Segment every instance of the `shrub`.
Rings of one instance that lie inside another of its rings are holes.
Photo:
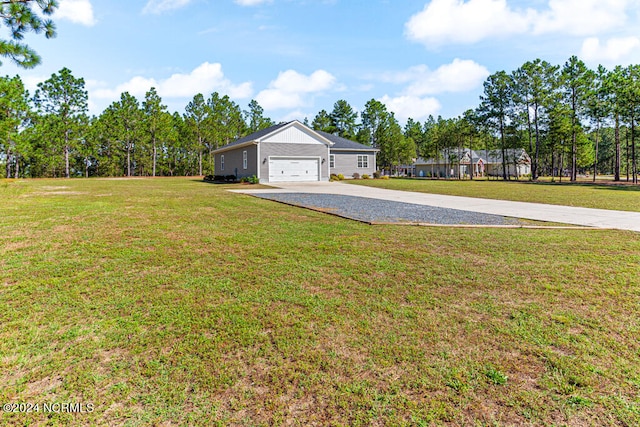
[[[235,182],[237,178],[236,177],[235,175],[225,175],[224,178],[225,181],[228,182]]]
[[[370,176],[367,174],[363,174],[362,177],[362,179],[370,179]]]
[[[337,176],[338,180],[344,180],[345,178],[343,174],[338,174]]]
[[[213,179],[214,181],[219,182],[225,181],[225,176],[223,175],[215,175]]]
[[[330,181],[337,181],[339,180],[338,176],[334,173],[333,172],[330,176]]]
[[[356,172],[357,173],[355,173],[352,175],[353,179],[360,179],[360,174]]]
[[[390,178],[388,175],[384,175],[380,177],[382,178],[380,179],[387,180]]]
[[[253,175],[251,176],[242,177],[239,182],[243,183],[255,184],[259,183],[259,180],[256,175]]]
[[[206,182],[211,182],[215,180],[215,177],[212,175],[208,175],[204,176],[203,180]]]
[[[379,179],[381,176],[380,172],[377,171],[373,173],[374,180],[375,179]]]

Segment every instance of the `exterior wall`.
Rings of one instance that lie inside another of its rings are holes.
[[[322,143],[311,144],[307,143],[299,144],[289,142],[285,143],[262,142],[260,145],[260,161],[260,182],[268,182],[269,178],[269,156],[288,157],[320,158],[320,181],[329,181],[329,158],[328,147]]]
[[[235,175],[239,179],[245,177],[249,177],[258,174],[257,167],[257,145],[251,145],[227,151],[220,153],[216,153],[214,160],[215,175]],[[243,152],[247,150],[247,169],[243,169]],[[221,156],[225,157],[224,171],[221,167]]]
[[[415,173],[417,177],[463,178],[468,177],[470,172],[473,172],[474,178],[483,176],[483,169],[481,165],[476,164],[472,165],[468,164],[460,164],[454,163],[453,165],[435,164],[433,166],[429,164],[417,164]]]
[[[330,168],[330,174],[342,174],[347,178],[352,177],[354,173],[358,173],[361,177],[365,174],[372,176],[375,171],[376,173],[376,159],[375,152],[357,151],[335,151],[330,153],[335,156],[335,167]],[[368,155],[368,168],[358,168],[358,155]]]
[[[452,165],[454,166],[439,164],[430,165],[424,164],[417,164],[415,173],[417,177],[438,177],[443,178],[448,177],[452,177],[451,173],[451,169],[454,169],[453,176],[454,178],[457,174],[458,170],[457,168],[457,164]]]
[[[526,164],[520,164],[516,166],[512,163],[509,163],[505,165],[506,167],[506,172],[508,176],[514,177],[518,177],[530,174],[531,170],[530,165]],[[503,167],[500,163],[498,164],[491,164],[487,165],[487,172],[489,176],[496,177],[502,177],[503,173]]]

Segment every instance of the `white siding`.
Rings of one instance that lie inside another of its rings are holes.
[[[273,143],[284,143],[307,144],[316,144],[325,145],[311,134],[302,129],[295,126],[291,126],[286,128],[279,132],[269,137],[262,140],[262,142]]]

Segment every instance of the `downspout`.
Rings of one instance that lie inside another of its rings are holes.
[[[260,145],[257,141],[256,144],[257,147],[256,152],[256,165],[257,163],[256,175],[257,179],[260,184],[261,174],[261,158]]]
[[[327,172],[327,176],[326,177],[327,181],[330,181],[331,173],[331,166],[330,168],[331,160],[331,152],[330,147],[331,149],[331,144],[327,144],[327,153],[326,162],[327,166],[326,168]],[[321,162],[321,173],[322,171],[322,160]],[[323,181],[322,176],[320,176],[320,180]]]

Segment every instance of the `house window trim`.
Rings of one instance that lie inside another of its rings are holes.
[[[224,154],[220,156],[221,171],[224,171],[225,161]]]
[[[246,150],[244,150],[243,153],[243,168],[245,171],[248,167],[248,154]]]
[[[368,169],[369,167],[369,156],[367,155],[357,155],[357,168],[362,169]]]
[[[329,163],[330,168],[335,168],[335,154],[330,154],[329,159]]]

